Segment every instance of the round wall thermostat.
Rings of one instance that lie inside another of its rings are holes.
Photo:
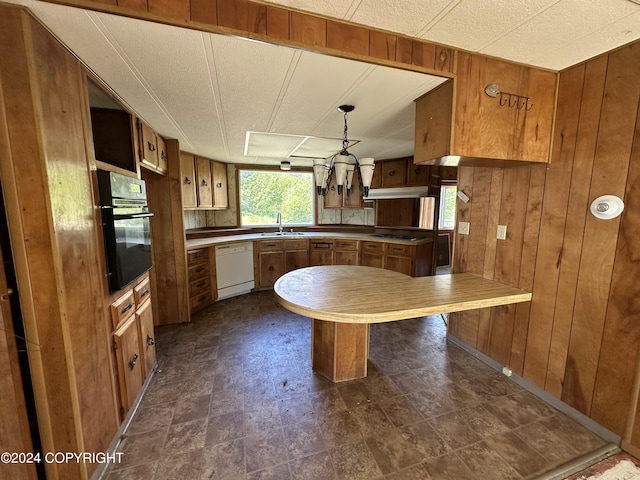
[[[590,207],[591,213],[597,218],[606,220],[615,218],[621,214],[624,209],[624,204],[623,200],[616,196],[612,195],[605,195],[597,198],[593,201]]]

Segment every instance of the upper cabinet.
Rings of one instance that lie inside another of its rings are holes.
[[[164,139],[145,123],[138,119],[139,151],[139,159],[142,166],[146,168],[157,172],[163,174],[167,172],[167,154]]]
[[[190,209],[224,209],[228,208],[227,164],[186,153],[181,151],[180,158],[183,208]]]
[[[414,162],[418,164],[441,165],[456,165],[501,166],[508,160],[548,163],[555,101],[556,81],[555,73],[459,51],[455,80],[450,80],[416,100],[416,120]],[[490,85],[497,86],[495,96],[488,95],[484,90]]]

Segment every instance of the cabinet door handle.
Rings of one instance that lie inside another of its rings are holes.
[[[154,338],[149,335],[147,335],[146,341],[148,346],[153,346],[155,345],[155,341]]]
[[[148,150],[152,152],[156,151],[156,149],[155,145],[148,141],[147,143],[148,145]]]
[[[219,188],[222,188],[222,183],[220,182],[215,185]]]
[[[162,151],[161,154],[161,158],[165,161],[169,160],[168,159],[168,157],[164,151]]]
[[[149,289],[148,288],[146,289],[145,290],[141,292],[140,297],[141,298],[143,298],[150,293]]]
[[[204,282],[199,282],[196,286],[196,287],[200,287],[204,286],[206,282],[202,281]]]
[[[204,178],[201,183],[203,187],[204,185],[205,187],[209,185],[208,184]]]
[[[130,303],[121,310],[121,314],[123,314],[130,310],[132,307],[133,309],[133,303]]]
[[[184,183],[188,185],[190,185],[192,183],[190,179],[187,177],[185,177],[185,179]]]
[[[395,174],[395,170],[389,172],[389,176],[394,176]]]
[[[129,362],[130,371],[134,369],[136,364],[139,357],[137,353],[133,355],[133,356]]]

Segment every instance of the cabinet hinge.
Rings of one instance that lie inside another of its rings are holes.
[[[118,348],[118,346],[116,342],[114,341],[112,344],[113,351],[116,351]]]

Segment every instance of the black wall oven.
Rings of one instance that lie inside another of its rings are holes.
[[[153,214],[148,211],[145,181],[113,172],[97,170],[98,180],[108,278],[109,288],[111,294],[123,288],[152,267],[150,220]]]

